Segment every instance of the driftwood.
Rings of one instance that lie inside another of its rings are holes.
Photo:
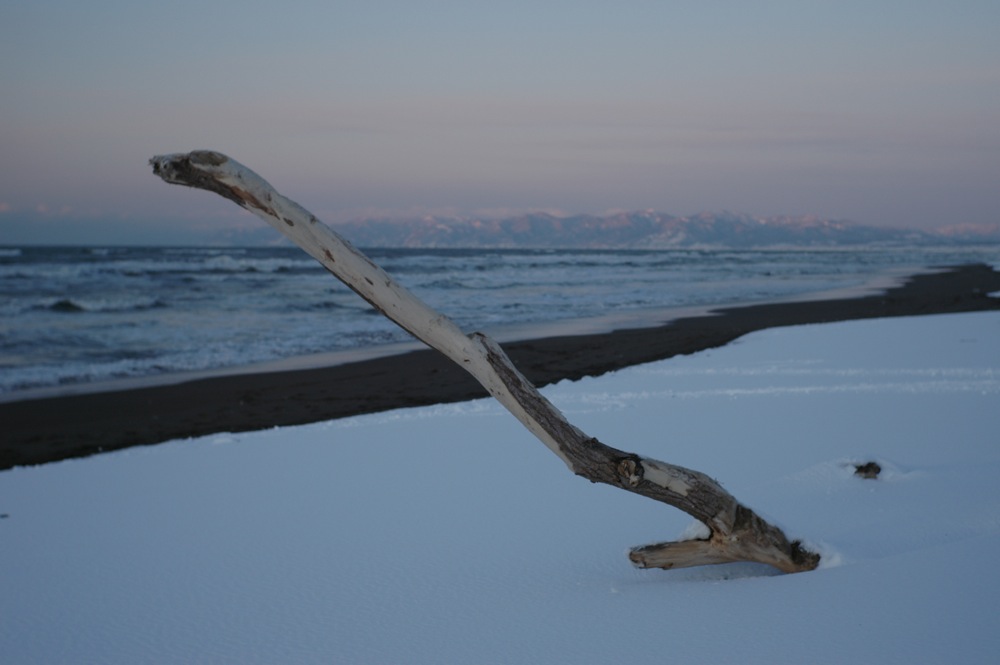
[[[707,526],[711,535],[704,539],[655,544],[633,549],[628,556],[639,567],[671,568],[742,561],[767,563],[787,573],[814,570],[821,558],[745,507],[706,474],[609,447],[575,427],[518,371],[498,344],[481,333],[464,334],[450,319],[426,305],[345,240],[296,203],[278,193],[256,173],[224,155],[209,150],[160,156],[150,159],[155,174],[167,182],[212,191],[249,210],[283,233],[385,316],[468,371],[482,385],[576,474],[594,482],[605,483],[679,508]]]

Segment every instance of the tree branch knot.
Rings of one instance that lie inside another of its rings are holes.
[[[620,459],[617,464],[617,472],[622,485],[633,488],[637,487],[642,480],[644,475],[644,470],[639,457],[632,455]]]

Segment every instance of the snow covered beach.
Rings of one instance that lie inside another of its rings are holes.
[[[1000,583],[993,564],[1000,553],[998,411],[1000,400],[1000,312],[981,312],[780,328],[754,333],[724,347],[548,387],[544,392],[575,423],[602,440],[707,472],[753,507],[824,552],[824,567],[812,573],[776,577],[766,568],[736,565],[677,571],[634,571],[623,554],[627,547],[675,536],[691,524],[684,513],[576,477],[489,399],[417,408],[243,434],[222,434],[0,473],[0,562],[6,572],[0,590],[0,644],[6,662],[190,662],[513,663],[622,661],[878,663],[992,662],[1000,642],[1000,620],[995,610]],[[884,468],[878,480],[856,478],[851,464],[872,459]]]

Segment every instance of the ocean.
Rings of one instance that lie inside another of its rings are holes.
[[[88,389],[110,380],[173,377],[179,373],[224,371],[250,365],[297,359],[304,364],[329,361],[328,353],[376,351],[411,339],[296,247],[210,248],[176,247],[0,247],[0,399],[7,400],[53,392]],[[931,267],[976,262],[1000,264],[1000,248],[995,246],[933,248],[926,247],[835,250],[657,250],[367,249],[369,256],[431,306],[451,317],[465,331],[481,330],[502,339],[576,330],[659,323],[670,318],[672,310],[783,299],[863,286],[884,277],[899,277]]]

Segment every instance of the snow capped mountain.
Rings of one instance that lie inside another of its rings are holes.
[[[796,247],[828,247],[879,244],[944,244],[1000,242],[1000,226],[990,228],[953,226],[934,232],[873,226],[813,216],[784,216],[762,217],[730,212],[712,213],[706,212],[684,217],[649,210],[600,216],[583,214],[563,217],[543,212],[530,213],[498,219],[471,217],[442,217],[426,216],[408,219],[364,219],[337,225],[337,229],[359,246],[412,247],[602,248],[658,249],[700,247],[750,248],[787,246]]]

